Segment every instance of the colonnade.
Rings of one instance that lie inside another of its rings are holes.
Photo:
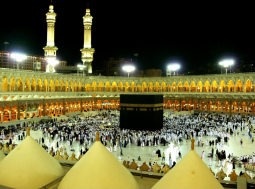
[[[51,117],[63,115],[74,112],[81,112],[99,110],[107,110],[109,109],[114,110],[120,108],[120,102],[118,98],[109,98],[105,99],[91,98],[89,99],[84,99],[80,100],[74,99],[62,99],[55,102],[46,100],[30,101],[19,101],[4,105],[0,106],[0,122],[6,122],[16,120],[29,119],[37,117],[47,116],[51,116]],[[191,110],[225,113],[230,113],[255,114],[255,102],[249,101],[245,101],[221,100],[222,101],[214,100],[195,100],[197,99],[189,100],[180,99],[170,98],[172,99],[165,98],[163,103],[163,107],[165,110],[178,111],[193,111]]]
[[[101,76],[83,77],[75,75],[70,75],[46,73],[27,71],[15,71],[8,69],[2,69],[0,73],[0,84],[1,88],[0,105],[0,122],[7,121],[25,119],[32,119],[33,117],[65,115],[67,113],[89,111],[104,109],[119,109],[120,104],[119,100],[120,94],[161,94],[165,97],[163,105],[165,110],[180,111],[204,111],[228,113],[255,114],[255,99],[254,95],[255,81],[255,73],[243,74],[211,75],[164,77],[149,77],[145,78],[131,77],[109,77]],[[54,99],[50,98],[55,95]]]

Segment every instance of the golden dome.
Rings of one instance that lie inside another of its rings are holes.
[[[223,187],[215,177],[207,166],[201,159],[198,155],[194,150],[194,146],[191,147],[193,147],[191,151],[190,151],[176,164],[174,168],[169,171],[152,187],[153,189],[160,188],[183,188],[181,189],[187,188],[192,189],[190,188],[199,189],[210,189],[208,188],[215,189],[223,189]]]
[[[138,184],[133,176],[117,159],[113,154],[102,145],[100,141],[96,141],[86,154],[71,168],[59,184],[58,188],[91,188],[139,188]]]
[[[64,171],[61,165],[52,157],[31,137],[27,136],[19,145],[2,160],[0,162],[0,170],[4,170],[0,172],[0,185],[1,185],[13,188],[39,188],[53,181],[63,175]]]

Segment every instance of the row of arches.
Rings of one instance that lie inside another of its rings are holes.
[[[87,101],[83,101],[65,102],[48,103],[42,104],[44,103],[38,103],[24,104],[19,107],[15,105],[13,106],[8,105],[4,107],[0,107],[0,122],[4,122],[30,118],[46,116],[52,116],[65,115],[65,113],[79,112],[88,111],[100,110],[117,109],[119,108],[119,100],[115,101],[116,100],[101,100],[93,101],[95,100],[91,100]]]
[[[170,83],[164,82],[144,82],[140,83],[132,82],[114,82],[105,81],[107,82],[100,81],[98,82],[94,81],[91,83],[85,83],[74,81],[54,80],[56,81],[46,79],[42,80],[41,78],[37,80],[34,78],[30,81],[29,77],[23,80],[20,76],[16,81],[15,77],[11,77],[9,80],[7,77],[3,77],[2,82],[2,91],[8,92],[17,91],[28,91],[26,92],[34,91],[43,92],[41,91],[50,92],[254,92],[255,85],[249,79],[245,81],[238,80],[234,83],[232,79],[227,82],[223,80],[218,83],[215,79],[213,82],[205,81],[204,84],[201,80],[197,82],[193,81],[180,82],[174,81]]]
[[[3,107],[0,107],[0,122],[5,122],[23,119],[28,119],[36,117],[49,116],[54,116],[65,115],[66,113],[77,112],[92,111],[97,110],[120,109],[120,100],[86,100],[84,101],[58,102],[53,103],[53,102],[50,103],[46,102],[45,104],[41,103],[34,103],[23,104],[18,107],[17,105],[12,105],[14,106],[7,105]],[[245,101],[241,102],[218,101],[214,101],[182,100],[176,100],[164,100],[163,107],[166,111],[168,109],[174,111],[190,111],[194,110],[205,111],[221,112],[236,113],[255,113],[255,102],[251,103]]]
[[[255,103],[239,102],[239,103],[235,101],[235,102],[230,103],[229,101],[222,101],[224,102],[216,101],[189,101],[181,100],[183,101],[173,100],[169,100],[164,103],[164,109],[170,109],[174,111],[188,111],[195,110],[206,111],[221,112],[240,113],[254,113],[255,111]]]

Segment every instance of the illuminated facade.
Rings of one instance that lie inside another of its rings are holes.
[[[255,73],[244,74],[210,75],[164,77],[146,77],[142,78],[138,77],[106,77],[102,76],[88,77],[83,77],[75,75],[54,74],[12,70],[7,70],[3,69],[0,73],[1,81],[0,115],[1,121],[5,121],[21,119],[33,116],[44,116],[63,115],[67,113],[87,110],[104,109],[114,109],[119,108],[119,94],[140,94],[144,93],[151,94],[164,94],[164,109],[175,111],[201,111],[237,114],[255,114],[255,97],[254,93],[255,81]]]
[[[84,34],[84,44],[83,49],[79,50],[81,51],[81,59],[83,63],[84,66],[86,66],[86,75],[88,75],[92,74],[92,67],[93,55],[95,51],[94,48],[91,48],[91,33],[92,21],[93,17],[90,14],[90,9],[86,9],[86,13],[84,17],[83,15]]]
[[[0,122],[6,122],[14,120],[27,119],[33,117],[65,115],[67,113],[104,109],[118,109],[120,105],[119,98],[121,94],[163,94],[164,100],[163,106],[165,110],[180,111],[202,111],[235,114],[255,114],[255,97],[254,93],[255,81],[255,73],[242,74],[214,75],[181,76],[171,77],[108,77],[104,76],[88,77],[81,77],[76,74],[72,75],[58,74],[18,70],[13,69],[15,66],[15,62],[9,64],[9,69],[0,69],[0,90],[1,95],[0,100]],[[87,67],[87,74],[92,73],[92,63],[94,50],[91,46],[91,35],[92,17],[89,9],[86,9],[86,14],[83,18],[84,28],[84,47],[81,51],[83,64]],[[44,49],[45,53],[45,59],[56,59],[56,54],[57,48],[54,43],[54,29],[56,14],[53,9],[53,5],[50,5],[49,11],[46,15],[48,25],[47,30],[47,45]],[[3,60],[11,61],[9,55],[3,52],[0,58],[0,65],[6,66]],[[46,61],[42,59],[42,70]],[[26,61],[32,59],[28,57]]]
[[[21,64],[19,65],[19,69],[23,70],[27,70],[36,71],[34,70],[45,72],[46,70],[46,64],[47,64],[46,60],[43,56],[33,55],[28,55],[26,59],[25,60],[21,62],[16,62],[18,61],[12,58],[11,57],[11,52],[7,51],[0,51],[0,68],[17,69],[17,64]],[[65,67],[67,66],[67,62],[65,61],[59,61],[58,67]],[[35,68],[35,65],[39,65],[38,64],[40,65],[38,69]]]
[[[16,62],[18,61],[12,58],[11,57],[11,52],[7,51],[1,51],[0,54],[0,68],[6,68],[13,69],[17,69],[17,64],[21,64],[19,66],[20,69],[25,70],[34,70],[45,71],[46,69],[46,61],[43,56],[33,55],[28,55],[26,59],[21,62]],[[40,69],[35,69],[34,64],[40,65]]]

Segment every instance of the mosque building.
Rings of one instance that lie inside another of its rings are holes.
[[[28,119],[36,117],[64,115],[70,113],[104,109],[120,109],[120,94],[163,94],[164,100],[163,106],[165,110],[180,111],[201,111],[236,114],[247,115],[255,114],[255,99],[254,94],[255,80],[254,73],[224,74],[184,76],[166,77],[121,77],[91,76],[93,56],[95,49],[91,47],[91,38],[92,18],[89,7],[83,17],[84,33],[84,44],[81,50],[81,58],[87,77],[83,77],[75,74],[70,75],[66,74],[54,74],[54,67],[57,63],[57,48],[54,40],[56,16],[53,5],[49,5],[49,13],[46,13],[47,29],[47,43],[44,48],[44,67],[47,72],[34,72],[24,70],[6,69],[2,68],[0,74],[0,90],[2,94],[0,98],[0,122],[5,122],[17,120]]]
[[[54,40],[56,16],[53,5],[49,5],[49,11],[46,15],[47,27],[47,45],[43,48],[45,57],[41,58],[45,72],[40,72],[8,68],[0,68],[0,94],[0,123],[28,119],[32,121],[36,117],[68,115],[69,114],[95,110],[120,109],[120,94],[163,94],[163,110],[198,112],[202,111],[232,114],[255,115],[255,98],[254,94],[255,80],[254,73],[228,74],[164,77],[121,77],[91,76],[94,50],[91,45],[92,16],[88,7],[83,17],[84,33],[84,44],[81,50],[81,59],[85,68],[86,77],[77,75],[59,74],[54,73],[57,62],[57,48]],[[58,188],[140,188],[134,177],[101,143],[97,133],[97,140],[86,154],[66,173],[58,161],[43,149],[30,135],[28,130],[27,137],[6,156],[0,151],[0,186],[12,188],[40,188],[59,178]],[[223,188],[194,150],[194,140],[191,149],[178,164],[155,184],[152,188]],[[186,182],[179,182],[180,177]]]

